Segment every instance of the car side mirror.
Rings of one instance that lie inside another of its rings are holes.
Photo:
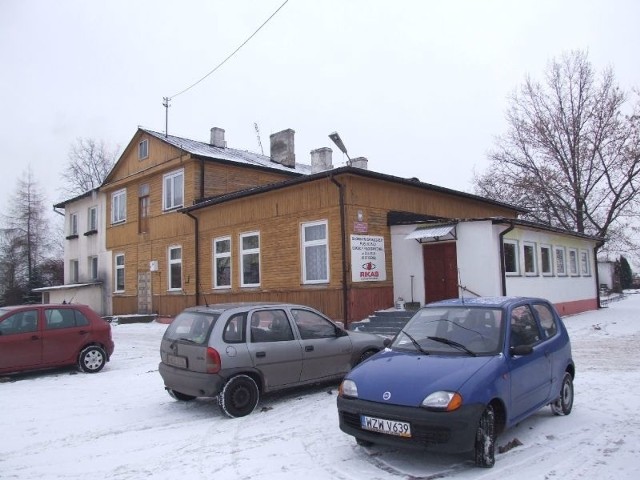
[[[529,345],[519,345],[514,347],[510,347],[509,352],[512,356],[519,356],[528,355],[532,353],[533,351],[533,347]]]
[[[336,327],[336,336],[337,338],[347,336],[348,334],[346,331],[337,326]]]
[[[387,348],[391,345],[392,341],[390,338],[386,337],[383,341],[383,345],[386,349]]]

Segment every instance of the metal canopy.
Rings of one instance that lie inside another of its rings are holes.
[[[456,240],[456,224],[453,225],[440,225],[428,227],[419,227],[404,238],[407,240],[413,239],[421,243],[449,240]]]

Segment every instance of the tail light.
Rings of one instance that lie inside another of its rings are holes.
[[[219,372],[221,368],[221,361],[219,353],[213,347],[208,347],[206,353],[206,372],[214,374]]]

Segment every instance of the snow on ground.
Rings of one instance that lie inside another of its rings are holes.
[[[222,415],[215,400],[199,400],[189,403],[175,401],[167,395],[157,370],[159,342],[166,326],[156,323],[113,325],[116,353],[102,372],[92,375],[66,370],[17,376],[0,386],[0,479],[9,479],[195,479],[367,479],[547,479],[640,479],[640,356],[640,295],[632,295],[609,304],[608,308],[565,318],[572,340],[577,372],[575,383],[576,397],[572,415],[555,418],[548,407],[499,437],[500,446],[517,439],[523,444],[497,456],[494,469],[477,469],[466,456],[447,456],[383,447],[361,448],[338,428],[335,384],[291,391],[263,398],[255,413],[245,418],[229,419]]]

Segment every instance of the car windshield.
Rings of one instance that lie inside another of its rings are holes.
[[[176,340],[185,341],[190,343],[201,344],[205,343],[212,328],[219,316],[220,315],[200,312],[182,312],[175,318],[165,332],[164,338],[171,341]]]
[[[458,307],[427,307],[418,311],[396,337],[391,345],[392,349],[418,351],[422,353],[436,354],[484,355],[497,353],[501,349],[502,343],[502,310],[483,307],[456,306]]]

